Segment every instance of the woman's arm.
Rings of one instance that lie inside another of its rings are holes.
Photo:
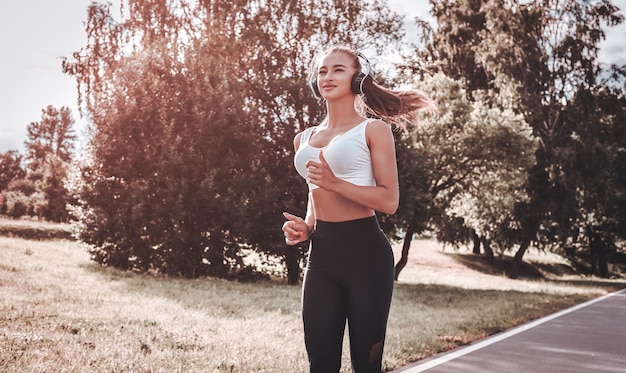
[[[399,199],[399,190],[395,148],[393,136],[390,125],[378,120],[368,124],[366,131],[366,136],[371,155],[373,171],[377,186],[372,187],[358,186],[340,179],[335,176],[320,151],[320,162],[309,161],[307,164],[310,182],[324,189],[337,193],[350,200],[373,210],[391,214],[397,210]]]
[[[287,220],[283,225],[282,229],[285,236],[285,240],[288,245],[293,245],[307,240],[310,236],[314,229],[315,223],[315,213],[312,201],[311,193],[309,192],[307,207],[307,211],[304,219],[286,212],[282,213]],[[302,133],[298,133],[294,139],[294,148],[296,152],[299,146]]]
[[[285,236],[285,240],[288,245],[294,245],[307,240],[313,232],[315,225],[315,214],[311,198],[311,194],[309,192],[306,215],[304,219],[286,212],[283,212],[284,217],[288,220],[283,224],[283,231]]]

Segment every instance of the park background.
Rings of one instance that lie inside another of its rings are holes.
[[[310,1],[240,2],[130,1],[119,14],[119,4],[90,4],[89,35],[76,50],[54,57],[75,85],[86,123],[77,124],[68,103],[44,105],[40,120],[29,121],[24,148],[3,153],[2,213],[4,234],[2,266],[7,295],[3,300],[6,365],[16,368],[71,365],[76,356],[95,369],[152,369],[177,364],[188,369],[229,371],[289,371],[271,355],[250,353],[256,346],[275,346],[266,336],[284,337],[285,329],[268,322],[284,311],[291,329],[280,345],[293,347],[286,360],[304,361],[297,343],[297,289],[302,273],[306,247],[286,248],[279,230],[283,210],[303,213],[307,188],[292,170],[292,140],[295,133],[323,118],[323,106],[311,96],[306,83],[308,61],[327,42],[345,42],[368,52],[377,69],[376,80],[390,86],[422,88],[440,104],[438,113],[401,122],[396,135],[402,201],[395,216],[380,216],[385,231],[395,242],[398,287],[394,301],[399,317],[389,326],[399,337],[390,345],[387,370],[623,286],[625,218],[624,63],[611,64],[599,59],[604,32],[623,23],[623,13],[609,1],[547,1],[539,4],[513,1],[431,1],[424,22],[405,20],[383,1]],[[459,282],[429,289],[423,277],[415,276],[415,258],[435,242],[437,255],[451,249],[456,260],[473,269],[483,271],[511,287],[488,293],[470,291]],[[142,314],[113,286],[121,277],[138,281],[137,287],[167,287],[165,299],[185,308],[184,324],[173,330],[167,326],[172,320],[154,319],[155,304]],[[249,332],[261,324],[271,329],[255,332],[252,344],[240,334],[226,333],[217,345],[206,336],[236,329]],[[227,346],[216,360],[201,362],[197,357],[220,345]],[[277,299],[259,313],[253,307],[267,297]],[[131,334],[105,327],[107,323],[123,327],[137,325]],[[114,352],[105,348],[118,336],[125,342]],[[195,321],[208,322],[209,330],[191,331]],[[531,299],[524,298],[526,280],[534,281]],[[63,279],[74,278],[75,291],[66,292]],[[550,266],[535,261],[537,255],[551,258]],[[421,307],[435,307],[424,314],[411,314]],[[102,306],[118,302],[116,313]],[[44,237],[43,245],[25,240]],[[564,280],[572,287],[552,286]],[[26,96],[13,94],[6,102]],[[411,246],[423,251],[409,255]],[[52,353],[59,359],[45,363]],[[31,332],[16,331],[20,324]],[[482,309],[487,301],[494,309]]]

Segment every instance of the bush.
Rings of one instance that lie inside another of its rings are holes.
[[[6,206],[6,215],[12,218],[17,219],[27,215],[32,216],[41,216],[40,213],[46,204],[45,196],[40,192],[36,192],[29,195],[24,194],[22,191],[12,190],[4,194]]]

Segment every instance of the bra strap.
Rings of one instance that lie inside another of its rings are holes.
[[[309,139],[314,128],[315,127],[309,127],[303,131],[301,136],[300,139],[300,143],[302,144],[308,142]]]

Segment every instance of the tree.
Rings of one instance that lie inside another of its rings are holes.
[[[38,122],[32,122],[27,126],[28,138],[25,142],[27,153],[26,159],[28,163],[29,172],[27,176],[30,180],[34,181],[37,188],[44,196],[45,202],[39,203],[36,209],[39,217],[54,221],[65,222],[69,219],[66,205],[69,200],[64,183],[66,173],[73,156],[74,144],[76,137],[73,128],[74,121],[70,109],[64,106],[59,109],[49,105],[42,112],[42,119]]]
[[[239,39],[241,55],[239,61],[242,79],[247,84],[248,104],[250,112],[258,113],[257,122],[262,131],[263,150],[259,155],[259,168],[264,178],[261,182],[265,185],[261,194],[255,196],[252,201],[256,206],[249,217],[251,225],[247,231],[247,239],[259,252],[283,258],[288,272],[288,282],[295,285],[299,281],[301,262],[307,250],[306,243],[296,247],[287,247],[282,239],[278,240],[276,228],[281,226],[284,219],[281,212],[286,210],[302,214],[306,211],[307,192],[306,185],[293,169],[293,139],[296,133],[321,121],[324,114],[323,106],[313,97],[307,84],[310,63],[316,53],[329,43],[344,43],[362,49],[373,49],[381,52],[399,43],[402,23],[399,16],[390,11],[382,1],[340,1],[297,2],[282,0],[266,1],[264,6],[244,17],[243,26],[244,33]]]
[[[538,150],[535,171],[537,185],[530,191],[530,200],[531,214],[521,216],[527,228],[527,236],[519,251],[524,249],[533,237],[538,237],[537,244],[549,248],[554,248],[553,242],[558,241],[561,247],[565,246],[572,233],[586,228],[576,223],[576,216],[580,213],[577,192],[581,189],[580,178],[576,177],[578,171],[567,166],[569,155],[579,151],[570,145],[570,139],[574,131],[567,112],[575,107],[578,93],[593,90],[598,83],[603,69],[597,60],[598,44],[605,37],[601,25],[613,26],[622,22],[623,17],[609,0],[594,3],[571,1],[549,1],[540,11],[543,26],[537,42],[546,57],[543,62],[548,72],[542,79],[528,74],[528,78],[536,79],[538,83],[532,86],[541,88],[530,92],[536,98],[534,102],[524,102],[522,108],[528,113],[540,103],[541,110],[534,110],[535,114],[526,116],[541,140],[541,146]],[[601,124],[591,122],[593,126]]]
[[[564,120],[577,92],[593,89],[603,73],[597,58],[598,44],[605,36],[601,25],[613,26],[622,22],[623,18],[611,1],[583,2],[572,0],[552,0],[541,2],[524,2],[513,0],[497,0],[484,2],[468,1],[455,2],[454,10],[450,10],[450,1],[431,1],[438,26],[436,32],[426,27],[423,32],[425,47],[414,55],[431,63],[414,65],[459,77],[470,89],[470,98],[476,93],[488,98],[489,104],[522,114],[540,140],[527,185],[528,198],[518,203],[515,208],[515,219],[519,224],[515,231],[510,233],[514,239],[509,243],[518,247],[514,261],[519,265],[525,252],[532,242],[541,247],[551,247],[555,239],[563,245],[572,232],[582,227],[573,224],[578,209],[577,194],[580,184],[572,181],[581,180],[566,172],[566,155],[577,151],[570,147],[568,139],[572,132],[570,124]],[[623,67],[614,70],[613,76],[618,76]]]
[[[470,229],[496,242],[500,239],[501,227],[508,224],[515,204],[524,198],[521,191],[525,185],[527,170],[532,163],[532,154],[535,143],[530,128],[522,116],[511,111],[488,107],[481,101],[469,101],[461,83],[438,73],[422,83],[422,87],[439,105],[438,114],[423,120],[423,126],[411,126],[406,137],[401,138],[398,154],[401,193],[403,201],[395,217],[390,218],[398,230],[405,232],[402,256],[396,268],[396,279],[406,262],[413,234],[420,233],[429,226],[437,229],[440,240],[453,244],[464,243],[469,237]],[[459,236],[459,221],[468,233]],[[485,190],[489,190],[490,195],[486,196]],[[454,224],[451,230],[449,224]]]
[[[214,2],[201,3],[182,1],[159,2],[131,1],[121,17],[113,17],[110,5],[94,4],[89,8],[88,45],[70,61],[64,61],[64,70],[78,79],[80,96],[93,122],[90,159],[81,172],[83,181],[75,181],[84,240],[93,245],[94,258],[101,263],[127,268],[148,269],[188,276],[211,275],[228,276],[242,267],[242,250],[254,250],[263,255],[284,257],[287,263],[290,283],[297,282],[303,250],[288,250],[280,234],[281,211],[304,208],[307,188],[292,169],[293,138],[296,132],[319,120],[322,112],[307,88],[307,67],[314,50],[329,41],[361,42],[376,40],[371,44],[381,47],[398,32],[400,23],[379,1],[299,2],[284,1]],[[374,12],[382,21],[373,22],[371,16]]]
[[[22,157],[17,150],[10,150],[4,153],[0,153],[0,192],[6,190],[11,181],[24,178],[26,175],[26,173],[22,166]]]
[[[27,151],[27,160],[31,169],[36,169],[42,163],[49,154],[53,154],[61,160],[65,162],[70,162],[72,158],[72,152],[74,148],[74,142],[76,138],[73,128],[74,121],[69,108],[64,106],[58,109],[50,105],[42,110],[42,119],[38,122],[32,122],[27,126],[28,138],[25,143]]]
[[[575,261],[581,258],[590,265],[590,272],[605,277],[609,276],[608,260],[616,250],[616,244],[620,238],[624,236],[623,213],[621,209],[624,204],[624,183],[622,160],[626,143],[625,131],[626,127],[626,101],[623,92],[607,87],[601,87],[591,90],[580,90],[563,113],[563,120],[567,122],[571,131],[562,150],[557,154],[564,167],[565,180],[568,189],[576,189],[573,199],[575,208],[568,221],[560,224],[553,229],[555,233],[566,245],[554,247],[555,251],[564,252],[563,246],[568,247],[567,256]]]
[[[258,149],[253,142],[252,124],[242,106],[242,90],[224,58],[213,54],[221,43],[210,39],[195,50],[168,45],[169,39],[157,39],[148,43],[134,53],[119,60],[115,69],[102,76],[115,90],[91,93],[100,96],[91,103],[94,120],[94,136],[90,144],[92,160],[81,171],[86,182],[78,189],[78,196],[83,207],[81,239],[93,246],[92,255],[100,263],[124,268],[151,269],[173,275],[193,277],[204,275],[227,277],[231,269],[239,264],[239,222],[244,222],[250,185],[245,182],[245,175],[254,171],[250,163]],[[177,55],[178,47],[183,53]]]

